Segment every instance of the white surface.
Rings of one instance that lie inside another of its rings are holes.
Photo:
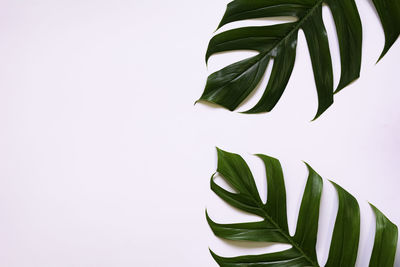
[[[306,177],[306,170],[301,160],[306,161],[325,178],[332,179],[357,197],[362,208],[363,223],[361,252],[358,266],[366,266],[372,246],[374,222],[366,201],[376,204],[395,224],[400,224],[399,165],[400,124],[398,76],[398,60],[400,56],[400,42],[396,43],[382,61],[375,65],[383,45],[383,32],[372,7],[368,2],[357,0],[364,28],[363,57],[361,78],[336,96],[334,105],[315,122],[310,122],[316,110],[316,93],[304,35],[300,33],[295,68],[286,91],[274,111],[269,114],[247,116],[193,103],[201,95],[208,73],[238,58],[233,54],[213,57],[207,72],[204,56],[208,42],[229,1],[132,1],[78,0],[58,1],[42,0],[22,1],[1,0],[0,8],[0,266],[14,267],[131,266],[216,266],[208,251],[208,247],[225,256],[265,251],[264,247],[238,248],[213,236],[205,221],[204,210],[208,207],[211,217],[218,221],[239,221],[243,216],[221,202],[209,189],[209,179],[216,166],[215,146],[244,155],[251,162],[260,185],[263,186],[263,173],[259,162],[249,154],[264,153],[281,159],[287,180],[289,219],[293,231],[298,207]],[[319,242],[320,260],[325,260],[336,207],[334,190],[326,182]],[[340,68],[330,13],[324,8],[336,75]]]

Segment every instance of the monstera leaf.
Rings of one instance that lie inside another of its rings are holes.
[[[257,86],[261,80],[271,59],[275,60],[267,87],[258,103],[245,113],[258,113],[271,111],[281,97],[291,75],[295,60],[298,31],[302,29],[306,38],[311,58],[318,98],[318,108],[315,118],[322,114],[333,102],[333,76],[331,59],[327,36],[322,17],[322,4],[327,4],[331,10],[334,20],[339,43],[341,66],[341,76],[336,93],[359,77],[361,61],[362,35],[362,27],[358,11],[354,0],[235,0],[228,4],[225,14],[218,28],[232,22],[249,19],[283,16],[295,17],[297,21],[268,26],[238,28],[221,33],[213,37],[210,41],[206,55],[206,62],[212,54],[220,52],[238,50],[250,50],[258,52],[257,55],[230,65],[212,74],[208,78],[205,89],[200,99],[217,104],[233,111],[242,103]],[[385,45],[380,57],[384,56],[400,34],[400,0],[372,0],[381,21],[385,35]]]
[[[214,233],[219,237],[231,240],[240,240],[260,242],[277,242],[291,245],[291,248],[283,251],[260,255],[243,256],[232,258],[221,257],[212,252],[212,256],[220,266],[232,267],[247,266],[320,266],[317,259],[316,246],[321,195],[323,183],[322,178],[307,164],[309,175],[306,185],[298,217],[295,235],[291,236],[288,229],[286,206],[286,195],[282,169],[280,163],[277,159],[264,155],[257,155],[263,162],[266,168],[268,190],[267,191],[267,202],[263,203],[260,197],[252,174],[248,166],[242,158],[238,155],[226,152],[218,149],[218,167],[217,171],[232,187],[237,193],[229,192],[218,185],[211,178],[211,187],[214,192],[227,203],[241,210],[261,217],[263,221],[229,224],[220,224],[213,221],[206,214],[209,225]],[[339,205],[327,262],[325,266],[332,267],[349,267],[354,266],[357,258],[360,229],[360,213],[358,204],[355,198],[338,185],[332,182],[338,194]],[[369,267],[393,267],[397,243],[398,229],[378,209],[372,206],[376,216],[376,226],[375,241]]]

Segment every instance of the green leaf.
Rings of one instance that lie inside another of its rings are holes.
[[[253,108],[243,113],[258,113],[271,111],[279,100],[285,89],[291,75],[294,66],[298,33],[300,29],[304,31],[310,54],[318,97],[318,109],[314,119],[321,115],[333,102],[334,95],[332,65],[327,35],[322,18],[322,4],[327,4],[332,13],[334,20],[339,43],[341,68],[341,77],[336,92],[341,90],[359,77],[361,63],[362,41],[362,27],[358,11],[354,0],[235,0],[228,4],[226,11],[218,27],[219,28],[229,23],[249,19],[287,16],[298,19],[294,22],[289,22],[270,26],[244,27],[226,31],[214,36],[210,41],[206,55],[206,61],[215,53],[238,50],[251,50],[259,53],[255,56],[251,57],[230,65],[212,74],[208,77],[205,89],[199,101],[205,101],[214,103],[233,111],[244,101],[259,84],[271,59],[274,60],[271,74],[266,88],[259,102]],[[397,39],[400,33],[400,0],[372,0],[379,15],[385,35],[385,45],[380,57],[381,59]]]
[[[399,17],[400,11],[400,2],[397,0],[373,0],[373,2],[380,18],[382,25],[384,29],[385,37],[385,45],[380,57],[379,60],[384,56],[397,39],[400,33],[400,15]]]
[[[291,245],[290,249],[278,252],[259,255],[249,255],[230,258],[221,257],[211,251],[212,256],[219,265],[228,267],[261,266],[319,266],[316,250],[320,205],[323,184],[323,180],[310,166],[306,164],[309,173],[300,208],[295,234],[291,236],[288,230],[286,200],[286,193],[282,168],[279,160],[262,154],[257,154],[264,164],[266,169],[267,189],[267,200],[264,204],[260,197],[252,174],[248,166],[241,156],[218,149],[218,164],[217,171],[235,192],[229,192],[215,183],[213,174],[211,180],[211,189],[227,203],[243,211],[259,216],[262,220],[254,222],[249,222],[229,224],[222,224],[215,222],[206,214],[208,224],[216,236],[230,240],[260,242],[273,242]],[[356,199],[340,186],[332,182],[338,195],[339,205],[333,232],[328,260],[325,266],[346,267],[354,266],[357,257],[360,232],[360,210]],[[376,215],[377,227],[373,252],[371,257],[370,266],[393,266],[397,243],[397,227],[393,224],[378,210],[372,206]]]
[[[356,199],[346,191],[334,182],[332,182],[338,194],[339,206],[335,224],[328,259],[325,267],[354,266],[357,258],[358,245],[360,232],[360,215],[359,206]]]
[[[393,266],[395,258],[396,251],[396,247],[398,240],[398,230],[397,226],[392,223],[387,217],[374,206],[370,204],[375,214],[376,218],[376,229],[375,240],[373,250],[370,261],[369,267],[389,267]]]

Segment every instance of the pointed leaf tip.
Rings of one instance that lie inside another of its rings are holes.
[[[393,267],[395,259],[397,247],[398,239],[398,230],[397,226],[390,221],[380,210],[373,205],[374,204],[369,203],[375,215],[376,224],[375,237],[373,249],[371,255],[369,267]]]

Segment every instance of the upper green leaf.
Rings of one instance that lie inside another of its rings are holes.
[[[216,35],[210,41],[206,55],[206,62],[214,53],[237,50],[252,50],[259,53],[255,56],[251,57],[230,65],[210,75],[203,93],[199,100],[210,101],[233,111],[245,100],[261,81],[270,60],[274,60],[272,70],[267,87],[258,103],[245,113],[257,113],[271,111],[279,100],[284,91],[292,72],[295,60],[298,31],[302,29],[305,35],[309,49],[318,97],[318,108],[315,118],[321,115],[333,102],[333,80],[332,65],[327,35],[322,18],[322,7],[323,3],[327,4],[332,12],[339,42],[341,66],[341,77],[335,92],[337,92],[359,77],[361,63],[362,29],[360,18],[354,0],[235,0],[228,4],[226,12],[218,27],[237,21],[249,19],[282,16],[294,17],[298,21],[269,26],[246,27],[229,30]],[[398,0],[373,0],[384,29],[386,42],[381,57],[383,57],[400,34],[400,4]]]
[[[291,236],[288,229],[286,206],[286,192],[281,164],[277,159],[261,154],[257,155],[265,164],[268,190],[266,203],[262,202],[249,167],[239,155],[218,149],[218,166],[217,170],[236,192],[230,192],[215,183],[212,176],[211,183],[211,188],[217,195],[229,204],[244,211],[257,215],[262,218],[262,221],[230,224],[220,224],[215,222],[206,214],[207,220],[215,235],[230,240],[241,240],[259,242],[277,242],[291,245],[291,248],[280,252],[257,255],[228,258],[221,257],[212,252],[212,256],[220,266],[319,266],[316,249],[320,204],[323,183],[321,177],[307,164],[309,174],[300,208],[295,235]],[[330,248],[328,260],[325,266],[340,267],[354,267],[357,256],[360,231],[360,213],[358,204],[355,198],[338,185],[332,182],[338,194],[339,205]],[[374,208],[376,214],[377,228],[373,252],[371,257],[370,266],[382,266],[386,267],[393,266],[397,243],[397,227],[390,222],[384,215]]]

